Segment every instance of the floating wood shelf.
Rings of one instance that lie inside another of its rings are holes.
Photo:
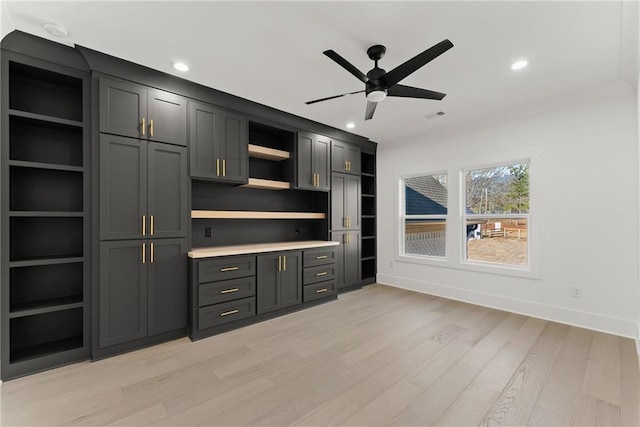
[[[256,211],[221,211],[199,210],[191,210],[191,218],[202,219],[325,219],[325,213],[299,212],[278,212]]]
[[[249,178],[248,183],[242,186],[243,187],[264,189],[277,190],[282,190],[290,188],[290,182],[276,181],[263,179],[253,178]]]
[[[250,157],[265,159],[270,160],[279,161],[286,160],[290,158],[290,153],[286,151],[274,149],[262,146],[252,144],[248,144],[248,152]]]

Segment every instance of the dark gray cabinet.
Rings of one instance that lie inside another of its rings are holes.
[[[361,246],[360,231],[338,231],[331,233],[333,241],[341,242],[336,248],[337,254],[336,279],[338,289],[360,284],[361,276]]]
[[[333,172],[337,172],[353,174],[361,174],[361,151],[360,147],[338,140],[331,140],[331,168]]]
[[[297,175],[296,185],[298,189],[325,191],[330,191],[330,140],[322,136],[305,132],[299,132],[296,154],[297,164]]]
[[[144,86],[126,82],[106,79],[100,79],[99,87],[100,95],[100,132],[184,146],[187,146],[187,99],[174,94],[149,88]]]
[[[138,340],[150,336],[186,327],[187,291],[187,244],[186,239],[164,239],[156,240],[100,242],[99,289],[99,343],[101,348]]]
[[[190,176],[194,178],[239,184],[248,183],[248,126],[246,117],[238,114],[219,109],[210,105],[191,102],[189,106],[189,114]]]
[[[261,314],[302,303],[302,251],[286,251],[288,252],[271,253],[257,256],[257,287],[256,291],[257,301],[257,313]]]
[[[331,230],[356,230],[360,228],[360,212],[361,192],[360,177],[358,176],[340,173],[333,173],[332,178],[331,205]]]
[[[113,135],[104,134],[100,135],[100,240],[183,237],[187,237],[188,217],[188,182],[186,148],[153,142],[148,143]]]

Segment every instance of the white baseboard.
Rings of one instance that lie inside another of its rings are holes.
[[[501,310],[571,325],[630,338],[636,340],[636,345],[640,355],[640,323],[636,321],[545,304],[465,289],[425,281],[421,281],[385,274],[377,274],[377,283],[460,301]]]

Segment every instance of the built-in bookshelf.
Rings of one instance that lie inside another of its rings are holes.
[[[361,255],[362,253],[361,262],[362,282],[366,284],[375,282],[376,278],[377,243],[376,234],[376,176],[375,153],[361,152]]]

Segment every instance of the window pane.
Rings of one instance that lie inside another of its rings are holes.
[[[447,215],[447,174],[439,174],[437,175],[430,175],[408,178],[405,179],[405,215]]]
[[[467,239],[467,260],[495,263],[518,266],[528,266],[527,246],[528,236],[528,220],[524,218],[501,218],[479,219],[467,219],[466,229]]]
[[[465,171],[466,207],[466,213],[473,214],[529,213],[529,167],[528,163],[524,163]]]
[[[405,220],[405,254],[410,254],[442,257],[446,257],[446,221],[442,219],[437,220]]]

